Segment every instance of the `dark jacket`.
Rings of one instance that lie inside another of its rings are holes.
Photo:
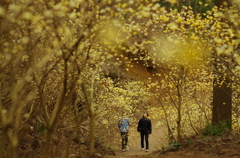
[[[152,133],[152,129],[151,120],[147,118],[141,118],[139,121],[137,129],[137,131],[143,133],[147,133],[151,134]]]

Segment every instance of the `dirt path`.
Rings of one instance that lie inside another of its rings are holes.
[[[120,150],[122,148],[116,149],[115,148],[116,156],[105,155],[104,158],[114,158],[133,157],[141,157],[146,156],[149,154],[162,148],[162,146],[166,146],[167,142],[166,135],[166,128],[167,127],[163,126],[156,127],[157,120],[151,120],[152,122],[152,134],[149,135],[149,152],[143,151],[141,150],[140,141],[140,133],[136,131],[137,127],[133,126],[132,128],[131,126],[131,130],[129,133],[129,151],[124,152]]]
[[[140,142],[140,134],[136,131],[136,127],[131,127],[132,131],[130,132],[129,141],[129,151],[123,152],[120,149],[120,144],[118,149],[115,149],[116,156],[105,155],[104,158],[240,158],[240,143],[235,144],[237,143],[233,140],[237,139],[235,135],[229,135],[227,141],[223,138],[215,137],[210,138],[206,137],[206,140],[201,137],[197,138],[186,148],[173,152],[168,152],[160,155],[156,155],[156,151],[162,148],[162,146],[167,146],[167,140],[166,138],[167,134],[166,130],[166,126],[160,126],[156,128],[155,126],[157,122],[156,120],[152,120],[153,128],[153,133],[149,137],[149,152],[141,151]],[[154,152],[155,154],[149,155]]]

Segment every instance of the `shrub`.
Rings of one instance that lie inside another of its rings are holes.
[[[206,127],[203,132],[204,136],[205,135],[220,136],[226,129],[230,129],[229,128],[227,124],[227,122],[220,122],[220,123],[215,125],[213,124]]]

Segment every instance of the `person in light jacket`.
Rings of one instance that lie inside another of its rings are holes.
[[[126,112],[123,112],[122,115],[123,116],[119,119],[118,124],[118,128],[119,128],[122,139],[122,151],[126,152],[124,151],[128,150],[127,143],[128,143],[128,139],[129,125],[130,124],[129,121],[131,119],[126,116]]]
[[[148,142],[149,134],[153,133],[152,132],[152,128],[151,121],[148,117],[149,116],[147,112],[146,111],[143,115],[143,117],[139,120],[138,124],[137,131],[140,132],[141,142],[141,147],[143,151],[144,149],[144,136],[145,138],[146,148],[146,152],[150,151],[149,150],[149,140]]]

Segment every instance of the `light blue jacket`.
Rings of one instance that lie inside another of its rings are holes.
[[[122,132],[127,133],[129,130],[129,125],[130,123],[129,122],[130,118],[126,117],[122,117],[119,119],[118,126],[118,127],[121,133]]]

